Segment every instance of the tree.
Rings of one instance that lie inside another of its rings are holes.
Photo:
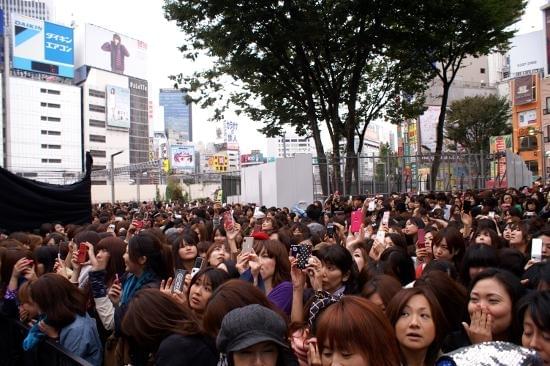
[[[514,35],[515,29],[511,26],[518,21],[523,13],[527,1],[521,0],[428,0],[419,2],[410,2],[409,17],[402,25],[402,29],[408,36],[403,38],[406,43],[402,45],[403,49],[409,47],[412,56],[425,60],[425,64],[431,65],[441,85],[442,90],[441,101],[441,111],[438,119],[436,149],[433,164],[431,168],[431,187],[435,187],[437,176],[439,169],[443,144],[445,120],[450,87],[462,65],[462,61],[468,56],[476,57],[507,49],[509,45],[509,39]]]
[[[462,146],[468,154],[476,154],[489,151],[489,141],[491,136],[496,136],[511,133],[512,129],[510,122],[510,106],[506,98],[500,98],[494,95],[482,96],[469,97],[453,102],[449,107],[445,137]]]
[[[174,78],[179,84],[183,83],[189,91],[198,93],[196,99],[203,107],[215,105],[221,98],[226,101],[216,110],[215,118],[223,118],[224,109],[230,104],[236,105],[254,120],[264,122],[265,126],[261,131],[268,136],[279,136],[284,125],[291,125],[300,135],[310,135],[314,140],[320,168],[323,193],[328,194],[327,174],[328,160],[321,139],[321,122],[325,125],[330,137],[336,161],[340,161],[340,142],[345,140],[345,155],[352,162],[361,151],[362,142],[356,147],[355,140],[358,135],[361,140],[370,121],[383,115],[385,106],[403,94],[418,95],[426,85],[416,79],[425,77],[415,59],[409,56],[397,59],[393,55],[394,28],[400,26],[399,18],[407,15],[399,11],[407,2],[403,0],[343,0],[337,1],[291,0],[234,0],[165,0],[166,18],[173,20],[189,35],[189,42],[180,48],[189,58],[195,59],[205,52],[215,59],[213,67],[189,77],[180,74]],[[345,191],[350,192],[353,170],[357,178],[357,163],[345,165]],[[240,85],[240,90],[233,92],[226,91],[227,75]],[[334,164],[335,176],[341,177],[340,164]],[[342,190],[340,178],[335,189]]]

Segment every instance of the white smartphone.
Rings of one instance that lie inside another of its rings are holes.
[[[382,230],[378,230],[376,236],[377,241],[378,241],[383,244],[384,244],[385,234],[386,233]]]
[[[390,212],[389,211],[385,211],[384,213],[381,221],[382,225],[386,225],[386,227],[389,223]]]
[[[204,258],[199,256],[195,260],[195,262],[191,272],[191,276],[193,277],[202,269],[204,262]]]
[[[246,236],[248,237],[244,237],[242,247],[242,253],[246,253],[254,251],[253,250],[253,248],[254,238],[250,236]]]
[[[532,238],[531,253],[531,258],[536,261],[541,261],[542,259],[542,239],[538,238],[534,238],[533,240]]]
[[[490,211],[488,214],[488,216],[492,219],[494,219],[495,213],[494,211]]]

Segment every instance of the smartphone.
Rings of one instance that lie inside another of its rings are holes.
[[[82,263],[86,262],[88,255],[88,248],[85,243],[80,243],[78,251],[78,263]]]
[[[312,246],[309,244],[300,244],[298,251],[297,260],[297,267],[300,269],[305,269],[311,256],[312,252]]]
[[[195,260],[195,262],[191,272],[191,276],[194,277],[202,268],[204,262],[204,258],[199,256]]]
[[[361,231],[360,230],[361,224],[362,224],[364,219],[364,215],[362,211],[358,210],[351,213],[351,230],[353,233]]]
[[[224,224],[224,229],[227,231],[232,231],[233,229],[234,224],[232,212],[230,211],[226,211],[224,214],[224,220],[223,218]]]
[[[290,249],[290,256],[296,258],[297,258],[299,251],[300,244],[291,244]]]
[[[495,215],[495,212],[494,211],[490,211],[488,214],[489,218],[493,219]]]
[[[333,237],[334,237],[335,232],[334,225],[333,223],[328,223],[327,226],[327,235],[332,238]]]
[[[182,269],[177,269],[175,272],[174,282],[172,288],[171,292],[173,293],[176,291],[182,292],[183,290],[184,285],[185,281],[185,276],[187,272],[186,270]]]
[[[118,273],[115,273],[115,278],[114,283],[116,284],[120,284],[120,281]]]
[[[241,252],[244,253],[252,252],[253,250],[254,237],[248,236],[244,238]]]
[[[541,261],[542,259],[542,239],[538,238],[534,238],[533,240],[532,238],[531,254],[531,258],[536,261]]]
[[[382,225],[388,226],[389,222],[390,213],[389,211],[385,211],[384,213],[381,221]]]
[[[471,210],[471,201],[467,200],[466,199],[463,203],[463,211],[465,214],[469,214]]]
[[[417,234],[418,239],[417,242],[417,247],[420,249],[425,248],[425,230],[421,228],[419,228]]]
[[[376,236],[377,241],[378,241],[383,244],[384,244],[385,234],[386,233],[382,230],[378,230]]]
[[[368,211],[375,211],[376,206],[376,202],[373,200],[369,202],[368,207]]]

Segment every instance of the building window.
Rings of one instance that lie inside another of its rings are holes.
[[[105,136],[97,135],[90,135],[89,138],[91,142],[106,142],[106,138]]]
[[[107,185],[107,181],[106,180],[96,181],[92,180],[91,184],[94,185]]]
[[[41,144],[41,148],[46,149],[61,149],[61,145],[53,144]]]
[[[480,68],[480,72],[481,74],[485,74],[486,71],[485,68]]]
[[[106,165],[92,165],[92,169],[93,171],[98,170],[105,170],[107,168]]]
[[[61,132],[59,131],[45,130],[41,130],[41,134],[43,135],[47,135],[60,136],[61,134]]]
[[[57,117],[41,116],[41,120],[43,121],[60,122],[61,120],[61,118]]]
[[[99,127],[104,128],[105,126],[105,121],[98,120],[94,119],[90,119],[89,121],[89,125],[92,127]]]
[[[525,162],[528,168],[534,175],[538,175],[538,161],[536,160],[530,160]]]
[[[519,151],[530,151],[535,150],[539,147],[538,146],[537,136],[524,136],[519,138]]]
[[[105,107],[103,106],[92,104],[90,104],[89,107],[89,111],[104,113],[105,113]]]
[[[58,90],[55,90],[42,88],[40,90],[41,93],[57,95],[59,95],[62,93]]]
[[[93,89],[89,89],[89,96],[91,96],[105,99],[105,93],[106,92]]]
[[[62,162],[62,160],[60,159],[41,159],[41,162],[44,163],[55,163],[57,164]]]
[[[94,157],[106,157],[106,151],[96,150],[90,150],[90,154]]]

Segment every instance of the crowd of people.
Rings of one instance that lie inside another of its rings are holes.
[[[32,232],[0,233],[0,290],[2,315],[27,324],[30,329],[22,345],[25,354],[31,354],[44,339],[59,343],[63,348],[95,365],[341,365],[433,366],[442,354],[482,342],[503,341],[534,350],[545,363],[550,363],[550,228],[550,189],[538,185],[513,189],[406,194],[341,196],[338,192],[305,206],[275,208],[244,204],[228,205],[210,201],[184,205],[148,202],[94,205],[91,224],[83,226],[64,223],[46,223]]]

